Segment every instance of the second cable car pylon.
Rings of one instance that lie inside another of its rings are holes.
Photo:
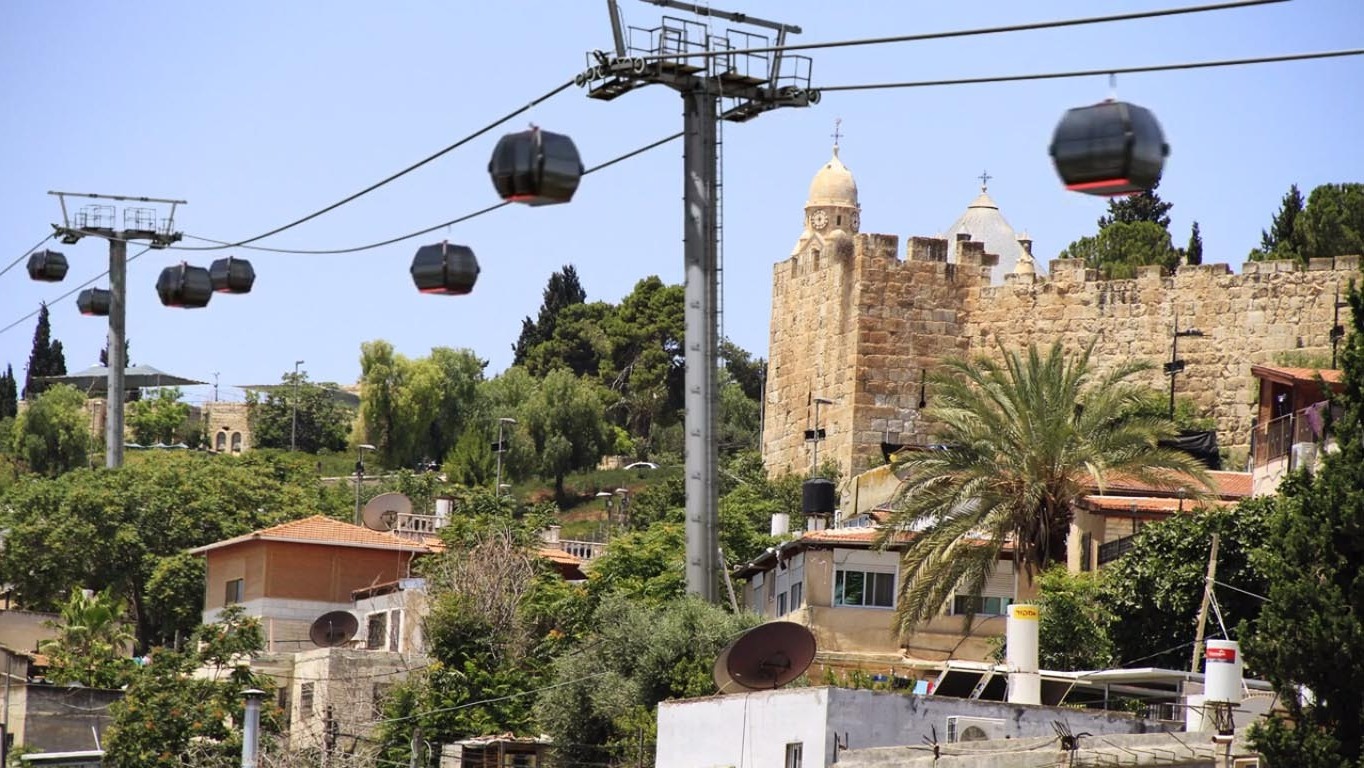
[[[685,408],[686,572],[687,591],[712,603],[718,601],[718,461],[717,448],[718,278],[716,197],[717,185],[717,119],[743,122],[778,107],[803,107],[819,102],[819,93],[810,88],[811,59],[776,51],[764,35],[733,29],[714,35],[708,24],[665,16],[658,28],[623,27],[617,0],[607,0],[615,51],[588,53],[586,70],[575,77],[575,84],[587,88],[589,97],[609,101],[639,87],[660,84],[678,90],[684,101],[684,258]],[[787,34],[800,34],[800,27],[673,0],[644,0],[658,6],[773,31],[776,49],[784,45]],[[733,104],[723,111],[721,101]]]

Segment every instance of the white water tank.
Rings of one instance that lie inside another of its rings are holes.
[[[453,500],[447,497],[437,497],[435,503],[435,516],[441,525],[448,522],[451,515]]]
[[[774,513],[771,517],[771,525],[770,532],[772,536],[784,536],[789,533],[790,515],[787,513]]]
[[[1204,702],[1209,703],[1223,703],[1238,704],[1242,702],[1243,692],[1243,662],[1237,641],[1223,640],[1208,640],[1205,651],[1205,683]]]
[[[1007,701],[1011,703],[1040,704],[1039,643],[1039,627],[1040,611],[1038,605],[1026,604],[1015,604],[1010,606],[1006,624],[1006,664],[1009,674]]]

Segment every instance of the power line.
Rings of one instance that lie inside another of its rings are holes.
[[[44,304],[54,304],[67,298],[99,279],[109,274],[108,269],[80,284],[58,297]],[[0,335],[16,327],[25,321],[37,315],[41,311],[41,307],[29,313],[0,329]],[[151,245],[128,258],[126,262],[131,262],[152,249]]]
[[[179,250],[217,250],[234,247],[239,247],[275,235],[309,221],[357,199],[437,159],[477,138],[574,85],[570,80],[474,132],[417,162],[345,198],[294,221],[253,237],[233,243],[225,243],[209,247],[184,247]]]
[[[1237,0],[1230,2],[1110,15],[960,30],[812,43],[733,49],[723,49],[700,51],[683,51],[639,57],[646,61],[668,60],[673,61],[691,58],[706,58],[750,54],[824,49],[888,44],[1037,30],[1180,15],[1280,3],[1289,0]]]
[[[273,253],[304,255],[334,255],[354,253],[383,247],[431,233],[449,226],[465,222],[512,204],[508,201],[503,201],[465,215],[409,233],[366,245],[335,249],[293,249],[258,246],[239,246],[245,249]],[[643,146],[583,171],[583,176],[589,175],[649,151],[679,138],[684,134],[680,132]],[[186,234],[186,238],[218,244],[216,248],[233,247],[233,244],[209,238]],[[175,247],[176,250],[212,250],[207,248],[185,248]]]
[[[45,237],[4,268],[0,270],[0,276],[2,276],[13,268],[34,252],[48,240],[55,237],[55,233]]]
[[[1343,50],[1199,62],[1085,70],[1061,72],[918,81],[832,86],[823,86],[816,89],[822,92],[851,91],[927,87],[1086,77],[1108,75],[1184,70],[1343,57],[1364,55],[1364,49],[1347,49]]]

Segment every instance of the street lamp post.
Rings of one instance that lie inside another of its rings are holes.
[[[296,451],[297,411],[299,388],[299,367],[306,361],[298,360],[294,366],[294,395],[292,399],[292,415],[291,438],[291,452]]]
[[[514,418],[506,417],[498,418],[498,440],[496,445],[497,463],[495,490],[495,495],[501,497],[503,485],[501,481],[502,475],[502,455],[505,451],[504,432],[505,425],[518,423]]]
[[[820,427],[819,414],[821,405],[834,405],[835,401],[826,397],[813,397],[814,409],[814,429],[806,431],[806,439],[813,442],[812,459],[812,471],[818,471],[818,450],[819,442],[824,438],[824,432]]]
[[[1169,403],[1169,417],[1173,419],[1175,412],[1175,402],[1176,376],[1185,369],[1185,361],[1177,357],[1178,338],[1201,337],[1205,335],[1201,330],[1196,329],[1178,330],[1178,317],[1176,313],[1172,338],[1172,348],[1170,361],[1164,365],[1164,371],[1170,378]]]
[[[357,460],[355,470],[356,480],[355,503],[355,517],[354,522],[358,525],[362,523],[361,514],[361,488],[364,471],[363,459],[364,451],[368,450],[371,451],[375,450],[375,446],[368,444],[360,444],[357,448]]]

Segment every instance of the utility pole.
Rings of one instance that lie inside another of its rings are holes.
[[[291,450],[291,452],[296,451],[297,413],[299,390],[299,368],[305,361],[301,360],[297,360],[294,365],[293,387],[294,391],[292,402]]]
[[[1173,420],[1175,413],[1175,400],[1176,376],[1185,369],[1185,361],[1177,358],[1177,347],[1179,338],[1198,337],[1203,337],[1204,333],[1200,330],[1196,329],[1179,330],[1177,312],[1174,318],[1171,358],[1169,362],[1164,365],[1164,372],[1170,377],[1169,400],[1169,417]]]
[[[1197,620],[1196,633],[1191,662],[1191,672],[1197,673],[1200,659],[1203,653],[1204,637],[1204,628],[1215,579],[1219,538],[1218,533],[1212,533],[1211,547],[1205,583],[1205,588]]]
[[[504,432],[504,427],[508,424],[516,425],[517,421],[513,418],[509,417],[503,417],[498,419],[498,440],[495,449],[497,456],[497,463],[495,487],[495,496],[500,497],[502,494],[502,482],[501,484],[503,455],[505,451]]]
[[[220,372],[213,372],[214,379],[214,383],[213,398],[214,402],[218,402],[218,396],[219,378]]]
[[[126,361],[126,278],[127,242],[135,240],[147,240],[151,249],[162,249],[182,239],[182,234],[174,231],[174,214],[176,207],[187,203],[181,200],[48,191],[59,199],[64,224],[53,226],[64,244],[73,244],[87,236],[101,237],[109,242],[110,311],[108,317],[106,419],[106,468],[122,467],[124,451],[124,385]],[[67,215],[66,197],[80,197],[105,200],[170,204],[169,217],[159,221],[155,208],[124,207],[122,229],[117,228],[116,206],[94,204],[84,207],[72,217]]]
[[[818,450],[820,441],[825,438],[825,433],[820,427],[820,421],[819,417],[821,405],[834,405],[835,401],[826,397],[813,397],[814,411],[814,428],[807,433],[807,438],[813,443],[811,469],[812,473],[819,470],[818,458]]]
[[[661,26],[651,29],[623,28],[617,0],[607,0],[614,45],[613,54],[598,50],[588,54],[588,69],[576,76],[575,83],[588,89],[588,97],[609,101],[641,86],[659,84],[675,89],[683,98],[684,146],[684,325],[685,329],[684,426],[686,509],[686,591],[713,603],[718,601],[718,460],[716,438],[718,419],[718,310],[719,272],[717,240],[717,118],[741,123],[780,106],[803,107],[818,102],[820,95],[809,87],[810,58],[773,51],[770,57],[737,53],[728,35],[736,34],[746,48],[751,41],[770,42],[764,36],[738,30],[712,35],[710,24],[664,16]],[[693,14],[773,30],[777,47],[784,45],[787,33],[801,33],[798,27],[674,0],[646,0],[652,4]],[[722,110],[722,102],[734,105]]]

